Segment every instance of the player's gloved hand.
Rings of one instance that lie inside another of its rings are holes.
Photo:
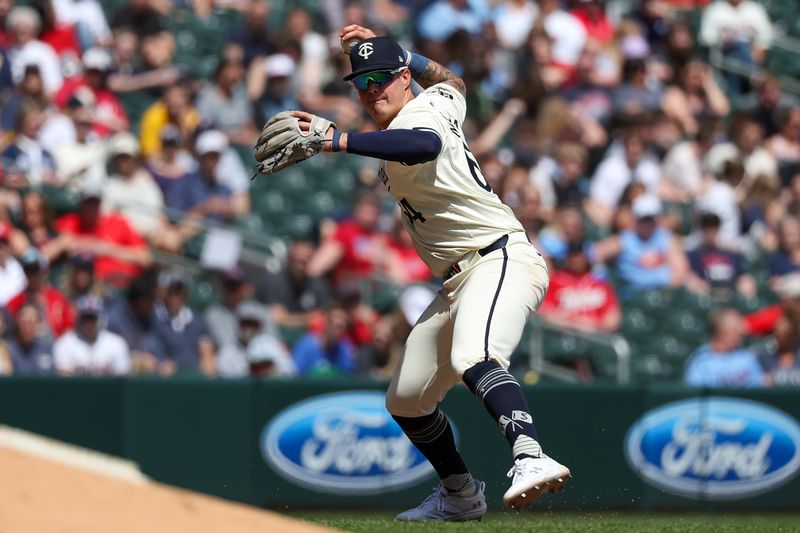
[[[324,147],[326,134],[329,128],[336,128],[335,123],[318,116],[303,112],[289,110],[278,113],[269,119],[264,126],[254,149],[259,172],[263,174],[272,174],[309,158],[320,152]]]

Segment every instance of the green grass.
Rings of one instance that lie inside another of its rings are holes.
[[[444,532],[484,533],[615,532],[673,532],[677,533],[706,532],[800,532],[800,514],[794,513],[750,514],[700,514],[605,512],[582,513],[566,512],[491,512],[480,522],[452,523],[394,523],[392,513],[378,512],[315,511],[311,512],[291,512],[290,516],[352,533],[415,532],[435,533]]]

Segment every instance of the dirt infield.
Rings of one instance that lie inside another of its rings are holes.
[[[134,483],[112,478],[14,450],[0,447],[0,533],[285,533],[329,533],[334,530],[305,523],[262,510],[155,483]]]

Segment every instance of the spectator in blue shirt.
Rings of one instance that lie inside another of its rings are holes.
[[[17,312],[14,318],[14,333],[9,340],[7,346],[9,351],[11,363],[11,374],[16,375],[52,375],[55,371],[52,342],[49,338],[37,334],[42,326],[42,319],[41,314],[35,305],[26,302]]]
[[[733,308],[723,308],[713,311],[709,320],[711,332],[710,342],[699,347],[690,357],[686,365],[685,382],[688,386],[701,387],[734,387],[738,388],[763,386],[765,382],[764,374],[757,357],[752,351],[741,346],[746,328],[741,314]]]
[[[315,376],[328,376],[353,373],[356,369],[356,350],[354,344],[347,338],[348,316],[346,311],[340,306],[334,305],[326,313],[324,330],[319,333],[309,333],[297,341],[292,353],[294,361],[300,373],[304,375]]]
[[[228,141],[224,133],[218,130],[210,130],[201,134],[196,142],[195,149],[199,163],[197,172],[188,175],[179,181],[167,192],[165,200],[168,206],[179,211],[218,221],[229,219],[237,216],[236,209],[231,189],[219,182],[215,171],[223,153],[228,148]]]
[[[663,289],[682,285],[689,267],[687,258],[678,238],[658,220],[661,213],[661,202],[657,197],[642,193],[633,200],[631,211],[635,221],[633,229],[624,230],[618,235],[613,235],[595,244],[590,252],[597,261],[606,262],[616,258],[616,270],[624,286],[622,295],[629,296],[638,291]]]
[[[159,367],[159,373],[167,375],[179,371],[199,371],[207,375],[213,375],[216,371],[216,350],[201,314],[186,305],[188,294],[188,281],[180,273],[173,271],[164,271],[159,277],[158,283],[161,295],[154,308],[153,330],[163,351]]]
[[[159,361],[164,359],[163,350],[155,333],[155,317],[154,310],[156,287],[155,280],[149,272],[133,280],[125,294],[118,294],[110,303],[107,315],[107,324],[108,330],[123,337],[129,347],[133,364],[135,371],[146,373],[157,372],[159,365]]]
[[[473,35],[479,35],[484,24],[489,22],[491,13],[489,6],[485,0],[439,0],[434,2],[422,12],[417,20],[417,28],[420,36],[425,39],[437,42],[443,41],[459,30],[464,30]]]
[[[779,245],[778,249],[770,258],[768,266],[771,279],[771,283],[775,283],[775,278],[794,272],[800,271],[800,220],[798,217],[789,215],[781,219],[779,224],[778,231]]]

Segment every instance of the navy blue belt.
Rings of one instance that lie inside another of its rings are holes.
[[[492,252],[502,248],[507,245],[508,241],[508,235],[505,235],[500,238],[494,242],[487,246],[479,250],[478,249],[478,254],[482,257]]]
[[[504,235],[492,243],[485,247],[478,250],[478,254],[483,257],[506,246],[508,242],[508,235]],[[443,279],[447,280],[457,274],[461,271],[457,263],[454,263],[445,275]]]

